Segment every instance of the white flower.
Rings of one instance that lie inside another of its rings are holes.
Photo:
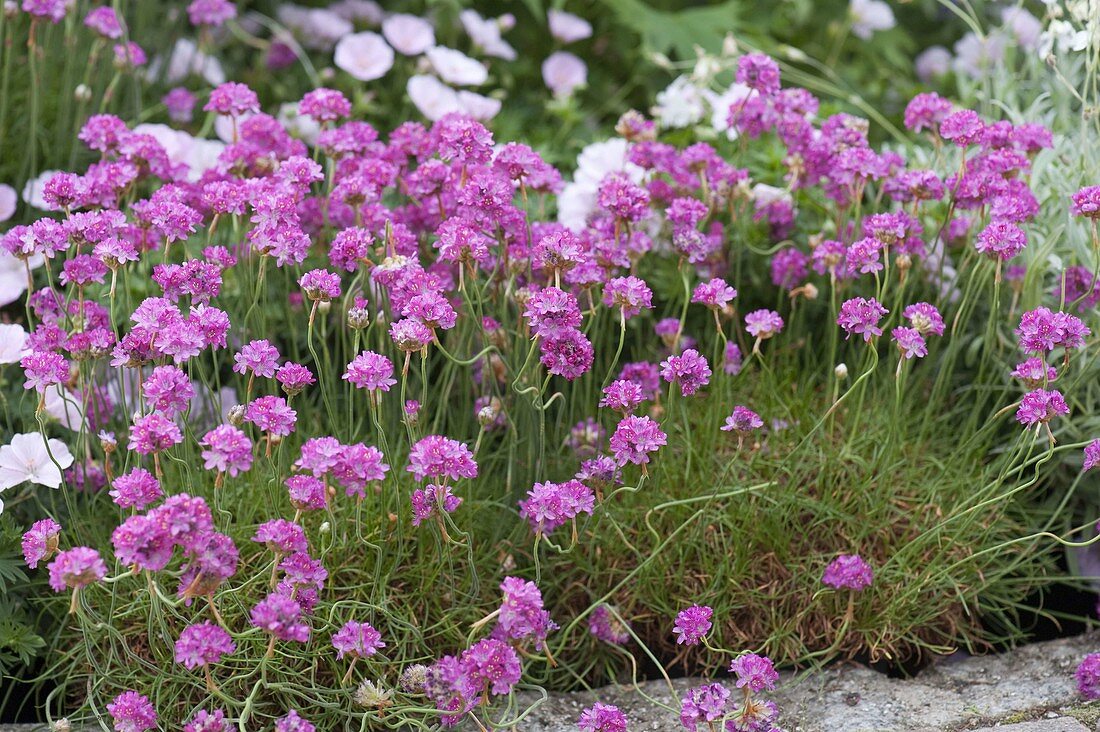
[[[47,439],[40,433],[25,433],[13,435],[10,444],[0,446],[0,492],[25,482],[30,482],[54,488],[59,488],[62,480],[61,470],[70,467],[74,459],[66,445],[59,440],[49,439],[47,452]],[[51,452],[56,463],[50,459]]]
[[[1076,30],[1070,22],[1063,20],[1052,20],[1049,25],[1047,31],[1043,32],[1037,42],[1037,50],[1040,57],[1044,58],[1056,51],[1062,53],[1069,51],[1083,51],[1089,46],[1089,34],[1087,30]]]
[[[17,324],[0,324],[0,364],[10,364],[19,362],[22,356],[26,351],[26,341],[28,335],[22,326]]]
[[[1020,46],[1029,50],[1034,50],[1038,45],[1040,36],[1043,30],[1041,21],[1025,9],[1020,6],[1002,8],[1002,21],[1005,26],[1010,28]]]
[[[19,299],[26,290],[27,281],[26,264],[21,260],[4,250],[0,250],[0,307],[7,305]],[[42,265],[43,261],[42,255],[38,254],[32,256],[27,260],[32,270]]]
[[[592,33],[592,26],[584,19],[570,13],[554,9],[550,9],[547,14],[548,25],[551,35],[561,43],[570,43],[590,37]]]
[[[84,418],[83,409],[78,397],[60,385],[47,387],[44,393],[44,409],[47,414],[57,420],[65,428],[78,433],[84,425]]]
[[[562,97],[569,96],[576,88],[585,84],[587,80],[587,68],[584,62],[578,57],[568,52],[559,51],[550,55],[542,64],[542,75],[547,87],[552,91],[555,96]]]
[[[944,47],[936,45],[928,48],[915,58],[915,71],[919,79],[926,82],[946,74],[951,70],[953,57],[950,51]]]
[[[857,36],[865,40],[870,39],[874,32],[892,29],[897,25],[893,12],[887,3],[880,0],[851,0],[849,9],[849,13],[852,21],[852,32]]]
[[[718,94],[708,89],[702,89],[703,96],[711,108],[711,126],[716,133],[725,133],[729,140],[734,140],[739,136],[736,128],[729,125],[730,108],[736,105],[740,105],[752,94],[752,90],[746,85],[734,83],[723,94]]]
[[[54,170],[45,170],[36,177],[26,181],[22,191],[22,197],[25,202],[34,208],[42,210],[51,210],[42,197],[42,193],[45,182],[60,171]]]
[[[972,32],[968,32],[954,46],[955,55],[954,66],[956,72],[974,78],[979,78],[1003,61],[1007,44],[1007,39],[1003,34],[995,32],[991,33],[982,39]]]
[[[310,116],[298,114],[298,103],[283,103],[277,113],[276,118],[290,134],[313,146],[321,130],[320,124]]]
[[[407,82],[406,91],[411,101],[425,117],[432,121],[436,121],[449,113],[462,111],[456,92],[433,76],[427,75],[413,75]]]
[[[785,189],[761,183],[757,183],[751,189],[752,197],[757,208],[765,206],[782,201],[790,202],[794,201],[789,191]]]
[[[465,90],[459,90],[457,94],[457,100],[463,112],[476,120],[483,122],[490,120],[498,114],[502,106],[501,100],[489,97]]]
[[[485,83],[488,78],[488,72],[483,64],[459,51],[441,46],[434,46],[426,50],[426,56],[433,68],[442,80],[450,84],[464,86],[478,86]]]
[[[511,61],[515,60],[517,56],[515,49],[501,37],[502,26],[500,21],[495,19],[484,19],[475,10],[467,9],[460,13],[460,20],[466,32],[473,42],[477,46],[487,55]]]
[[[652,111],[659,125],[665,128],[677,129],[694,125],[702,119],[705,111],[703,95],[687,76],[679,76],[655,97],[656,104]]]
[[[313,50],[326,51],[331,50],[338,40],[354,31],[353,24],[339,14],[328,9],[308,8],[290,4],[283,4],[277,11],[278,20],[296,33],[304,47]]]
[[[15,190],[10,186],[6,184],[0,184],[0,222],[6,221],[14,215],[18,200],[18,196]]]
[[[215,167],[218,157],[225,148],[225,144],[220,141],[196,138],[184,131],[175,129],[163,124],[146,124],[137,125],[134,129],[136,133],[147,134],[155,138],[165,150],[170,161],[174,163],[186,165],[188,169],[187,180],[191,182],[197,182],[205,171]],[[215,131],[227,141],[231,139],[232,131],[232,121],[228,118],[219,116],[215,121]],[[238,118],[238,126],[240,121],[251,114]]]
[[[175,84],[184,81],[192,75],[199,76],[214,87],[226,82],[226,76],[222,67],[218,60],[202,52],[194,42],[186,38],[181,38],[176,41],[165,67],[162,57],[157,57],[149,66],[147,75],[150,81],[156,81],[164,66],[164,81],[169,84]]]
[[[335,46],[334,64],[339,68],[358,80],[369,81],[381,78],[392,68],[395,56],[393,50],[379,34],[367,31],[344,36]]]
[[[407,14],[394,14],[384,20],[382,24],[382,32],[389,44],[400,53],[409,56],[419,55],[435,44],[434,30],[429,22],[416,16]]]
[[[608,174],[615,172],[621,173],[634,183],[641,183],[645,171],[627,160],[629,145],[622,137],[608,140],[589,144],[579,153],[573,181],[565,186],[558,198],[558,221],[576,231],[583,229],[596,206],[599,185]]]
[[[350,22],[361,22],[373,26],[380,24],[384,16],[384,12],[381,6],[373,0],[339,0],[329,6],[327,9]]]

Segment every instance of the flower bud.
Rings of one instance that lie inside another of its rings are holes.
[[[352,307],[347,312],[347,322],[349,327],[356,330],[360,330],[366,328],[370,323],[369,314],[366,308]]]
[[[74,99],[79,102],[89,102],[92,98],[92,90],[85,84],[79,84],[74,91]]]
[[[845,363],[840,363],[834,368],[834,373],[837,379],[841,381],[847,379],[848,375],[848,368]]]
[[[245,407],[242,405],[235,405],[229,409],[227,414],[228,422],[232,425],[239,426],[243,423],[245,415]]]

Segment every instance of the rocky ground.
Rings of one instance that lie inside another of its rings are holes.
[[[1100,732],[1100,703],[1085,704],[1075,690],[1073,672],[1083,655],[1100,650],[1100,632],[1077,637],[1029,645],[1002,655],[978,657],[954,656],[941,661],[911,680],[891,679],[873,671],[853,666],[835,668],[800,680],[788,676],[773,697],[783,710],[782,726],[790,732],[1092,732]],[[631,732],[681,732],[676,712],[661,707],[674,702],[664,681],[631,686],[608,687],[592,693],[550,695],[517,728],[523,732],[575,732],[579,712],[597,699],[620,707],[629,717]],[[677,696],[700,679],[674,681]],[[0,726],[0,732],[31,732],[35,726]]]

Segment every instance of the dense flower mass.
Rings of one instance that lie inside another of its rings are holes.
[[[573,166],[560,147],[613,124],[585,104],[608,87],[584,54],[608,55],[609,28],[556,8],[525,24],[538,3],[495,18],[471,9],[416,16],[367,0],[278,5],[273,22],[230,0],[194,0],[168,14],[187,28],[166,49],[134,45],[128,13],[101,3],[79,19],[63,0],[26,0],[6,13],[36,74],[52,37],[114,62],[109,92],[93,73],[57,105],[32,97],[26,129],[74,130],[59,146],[79,170],[36,170],[23,192],[0,185],[0,259],[0,383],[11,442],[0,447],[0,485],[26,564],[71,604],[62,639],[85,634],[59,661],[75,680],[55,701],[105,710],[116,730],[270,728],[283,732],[339,729],[351,712],[368,726],[522,727],[524,682],[585,683],[629,670],[641,658],[727,664],[738,690],[706,680],[682,695],[679,720],[686,730],[777,730],[776,667],[765,654],[721,652],[717,640],[732,638],[777,658],[908,654],[928,632],[905,622],[916,615],[977,641],[953,614],[1031,589],[1050,557],[1014,558],[1012,571],[988,563],[1029,517],[1018,483],[1100,466],[1100,440],[1083,443],[1100,289],[1094,268],[1100,185],[1049,195],[1048,171],[1067,164],[1049,129],[985,117],[929,91],[910,100],[902,117],[913,138],[875,148],[881,129],[783,81],[776,60],[726,44],[660,93],[651,114],[624,113],[613,138],[586,144]],[[878,0],[852,0],[834,53],[897,26],[891,9]],[[525,68],[540,76],[557,139],[549,143],[504,105],[525,88]],[[597,702],[578,717],[580,732],[627,732],[623,711]],[[937,563],[918,594],[892,587],[911,557]],[[1100,661],[1088,656],[1076,675],[1083,695],[1100,697]],[[960,524],[975,528],[975,548],[938,565]],[[541,29],[552,47],[536,59],[514,42]],[[155,107],[109,114],[149,90]],[[218,707],[171,709],[162,700],[199,700]],[[644,93],[626,86],[604,106]],[[690,607],[660,615],[670,596]],[[1053,39],[1044,57],[1067,52]],[[256,54],[231,49],[246,38]]]

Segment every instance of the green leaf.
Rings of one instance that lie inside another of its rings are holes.
[[[727,33],[738,32],[742,24],[740,13],[742,3],[737,0],[729,0],[716,6],[692,8],[676,11],[663,11],[651,7],[641,0],[602,0],[616,15],[620,22],[640,34],[643,43],[650,51],[674,55],[683,60],[694,58],[696,45],[710,52],[718,52]]]

